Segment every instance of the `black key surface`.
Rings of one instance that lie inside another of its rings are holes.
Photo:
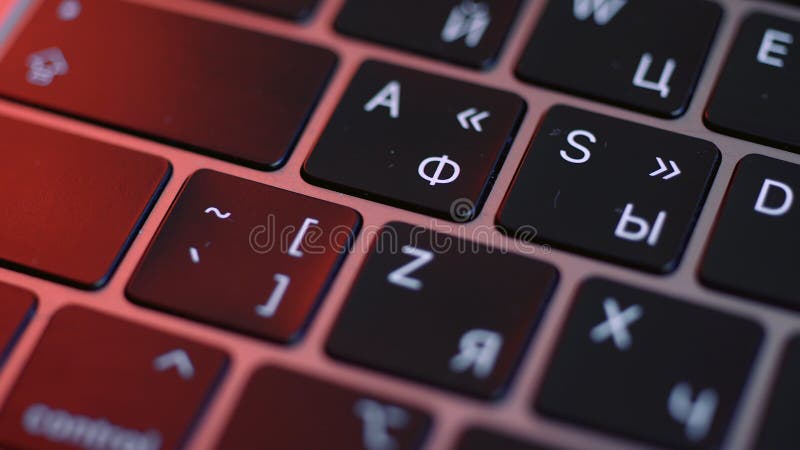
[[[456,450],[547,450],[548,447],[526,442],[514,437],[506,436],[486,429],[478,428],[471,428],[462,435],[457,445]]]
[[[350,208],[213,171],[201,170],[194,174],[187,182],[136,270],[127,289],[127,294],[134,302],[176,313],[238,331],[286,343],[299,338],[342,260],[361,222],[359,214]]]
[[[250,9],[256,11],[279,16],[293,20],[302,20],[311,15],[317,3],[317,0],[218,0],[225,3]]]
[[[45,0],[16,38],[0,64],[0,95],[264,169],[274,169],[285,162],[336,64],[336,56],[327,50],[243,29],[205,21],[133,3],[103,0],[81,0],[79,9],[61,9],[62,0]]]
[[[527,81],[609,102],[663,117],[676,117],[686,112],[721,16],[721,8],[716,4],[702,0],[656,0],[646,1],[604,0],[549,1],[517,68],[517,76]]]
[[[800,23],[783,18],[757,13],[747,18],[742,25],[705,115],[706,124],[712,129],[795,151],[800,151],[800,128],[796,124],[796,119],[800,114],[800,92],[797,81],[800,77]]]
[[[336,357],[402,376],[408,377],[484,398],[497,397],[508,383],[520,359],[539,316],[556,283],[557,272],[554,267],[532,259],[494,249],[395,221],[382,229],[350,292],[327,344],[327,351]]]
[[[479,68],[488,66],[496,59],[520,6],[521,0],[348,0],[336,21],[336,29],[343,33],[421,53],[456,63]]]
[[[510,233],[523,237],[519,232],[523,228],[536,228],[526,238],[655,272],[669,272],[677,266],[718,165],[719,151],[709,142],[564,106],[556,106],[545,117],[498,216],[498,224]]]
[[[368,61],[361,66],[303,169],[304,175],[314,183],[353,194],[461,222],[472,219],[485,199],[525,110],[525,102],[516,95],[378,62]]]
[[[591,279],[580,288],[536,399],[536,408],[545,414],[676,448],[719,448],[748,377],[763,334],[761,328],[753,322],[683,302],[677,299],[599,279]]]
[[[364,392],[332,384],[283,368],[270,366],[259,369],[250,379],[221,441],[216,448],[223,450],[271,449],[390,450],[413,450],[421,447],[430,424],[429,416],[418,409]]]
[[[797,232],[800,223],[800,166],[759,155],[748,155],[738,165],[710,240],[700,273],[701,280],[711,286],[759,299],[767,299],[795,308],[800,307],[800,279],[797,275],[797,250],[800,246],[800,236]]]
[[[795,336],[787,346],[777,378],[776,383],[771,392],[771,398],[764,417],[761,431],[755,448],[764,449],[790,449],[800,447],[800,429],[797,425],[798,409],[800,405],[800,386],[797,382],[800,377],[800,336]]]

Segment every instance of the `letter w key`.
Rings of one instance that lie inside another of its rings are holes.
[[[609,23],[620,11],[627,3],[627,0],[574,0],[574,15],[576,19],[584,21],[593,16],[594,22],[598,25],[603,26]]]

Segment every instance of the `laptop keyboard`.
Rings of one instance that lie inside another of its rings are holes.
[[[750,0],[45,0],[8,1],[7,25],[0,28],[0,142],[5,151],[0,176],[0,347],[6,356],[0,371],[0,447],[12,449],[253,449],[480,450],[686,448],[800,448],[794,382],[800,368],[797,206],[800,184],[797,126],[800,11],[795,4]]]

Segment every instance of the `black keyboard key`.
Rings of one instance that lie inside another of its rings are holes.
[[[217,448],[221,450],[302,449],[350,450],[354,449],[377,450],[413,450],[421,447],[430,423],[428,415],[414,408],[348,388],[327,383],[296,372],[276,367],[266,367],[257,371],[248,383],[224,435]]]
[[[556,283],[557,271],[552,266],[530,259],[405,224],[394,222],[385,226],[378,236],[370,254],[352,288],[327,344],[328,352],[339,358],[484,398],[494,397],[500,394],[512,376],[545,303]]]
[[[474,217],[488,193],[525,109],[523,100],[512,94],[372,61],[364,63],[356,75],[314,150],[304,166],[304,175],[313,182],[367,198],[371,198],[456,221],[465,221]]]
[[[4,218],[0,221],[0,264],[88,289],[99,288],[107,282],[123,255],[171,172],[169,161],[163,158],[3,117],[0,121],[0,133],[3,148],[0,169],[0,209]]]
[[[796,126],[796,117],[800,116],[800,91],[797,87],[797,81],[800,77],[800,23],[778,17],[761,14],[753,14],[743,23],[706,112],[706,123],[713,129],[784,148],[789,150],[800,151],[800,128]]]
[[[521,0],[348,0],[336,21],[337,30],[344,33],[425,54],[456,63],[479,68],[490,65],[498,54],[519,8]]]
[[[700,275],[703,282],[712,286],[744,295],[771,300],[795,308],[800,307],[800,279],[797,275],[797,250],[800,246],[800,237],[797,232],[800,220],[800,166],[759,155],[749,155],[739,163],[710,241],[701,269]]]
[[[219,0],[225,3],[243,7],[256,11],[279,16],[293,20],[302,20],[310,16],[318,0]]]
[[[702,0],[654,0],[648,1],[604,0],[576,0],[572,1],[550,1],[517,68],[517,74],[524,80],[594,98],[664,117],[675,117],[685,113],[721,16],[721,8],[716,4]]]
[[[797,382],[800,377],[800,336],[796,336],[790,342],[786,349],[776,383],[772,390],[770,403],[764,416],[762,428],[755,448],[762,449],[790,449],[800,447],[800,429],[797,425],[797,420],[800,404],[800,386]]]
[[[290,342],[298,338],[338,267],[360,224],[360,216],[353,209],[216,172],[203,170],[194,174],[188,181],[133,276],[126,293],[134,302],[172,312],[249,334],[282,342]]]
[[[0,95],[101,123],[264,169],[276,168],[285,161],[336,64],[336,57],[330,51],[242,29],[204,21],[128,2],[101,0],[83,0],[78,14],[67,21],[59,8],[62,0],[46,0],[26,25],[0,63]]]
[[[548,447],[525,442],[516,438],[502,435],[492,431],[478,428],[473,428],[466,431],[461,437],[457,445],[456,450],[546,450]]]
[[[655,272],[668,272],[676,268],[719,162],[719,151],[710,142],[563,106],[556,106],[547,114],[531,146],[498,218],[498,223],[511,234],[525,238],[523,231],[534,227],[537,233],[528,233],[528,238]]]
[[[719,448],[748,377],[763,334],[759,326],[753,322],[685,303],[676,299],[595,278],[585,283],[580,289],[547,371],[535,407],[545,414],[676,448]]]

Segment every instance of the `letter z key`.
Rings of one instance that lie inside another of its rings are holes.
[[[525,109],[523,100],[512,94],[372,61],[368,61],[360,68],[313,152],[304,165],[303,172],[313,183],[406,208],[460,222],[472,219],[481,207]]]
[[[708,142],[563,106],[556,106],[546,116],[499,214],[498,222],[510,235],[535,227],[537,233],[518,236],[657,272],[666,273],[676,267],[705,197],[719,160],[719,152],[714,145]]]
[[[393,221],[382,229],[350,293],[327,344],[328,352],[339,358],[483,398],[499,396],[513,374],[542,310],[557,282],[558,273],[554,267],[538,261],[424,229]]]

